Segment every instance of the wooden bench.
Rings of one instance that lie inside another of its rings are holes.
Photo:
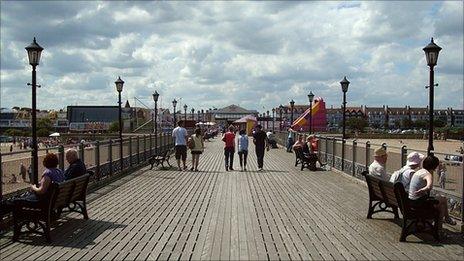
[[[312,171],[316,171],[317,170],[316,163],[318,159],[316,154],[308,154],[304,153],[302,149],[297,147],[295,147],[294,150],[296,159],[295,162],[295,166],[298,166],[296,165],[301,164],[301,170],[304,170],[304,168],[307,168]]]
[[[434,237],[438,240],[438,213],[433,207],[421,209],[414,209],[410,207],[408,195],[405,191],[402,183],[398,182],[394,184],[388,181],[384,180],[377,176],[369,175],[368,170],[361,173],[365,177],[369,193],[369,207],[367,215],[367,219],[372,219],[372,215],[379,212],[388,212],[394,214],[394,219],[399,219],[398,207],[403,215],[402,228],[402,232],[399,241],[404,242],[407,236],[416,232],[431,232],[421,228],[425,226],[432,227],[431,231]],[[428,220],[433,220],[435,224],[433,224]]]
[[[151,163],[150,171],[156,165],[157,167],[160,163],[163,168],[164,168],[164,162],[166,162],[170,168],[171,166],[169,162],[170,157],[174,152],[174,148],[172,148],[162,152],[160,155],[156,155],[152,156],[149,160],[150,165]]]
[[[63,210],[66,212],[77,212],[82,214],[84,219],[88,219],[86,200],[87,189],[90,178],[93,172],[88,171],[87,174],[80,176],[76,178],[59,183],[51,183],[46,194],[42,196],[40,200],[35,201],[20,199],[14,201],[13,217],[14,229],[13,241],[17,241],[20,235],[24,233],[35,233],[44,235],[47,241],[51,242],[50,230],[52,222],[58,219]],[[25,224],[28,231],[22,232],[21,229]],[[43,232],[40,232],[40,227]]]

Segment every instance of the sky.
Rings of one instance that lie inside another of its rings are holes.
[[[317,96],[323,98],[328,106],[340,107],[342,100],[342,91],[339,83],[345,75],[351,83],[347,95],[347,106],[405,106],[424,107],[428,105],[428,86],[429,72],[422,48],[430,42],[431,37],[442,48],[435,71],[435,108],[448,108],[463,109],[464,92],[463,77],[464,46],[463,39],[464,9],[462,1],[404,1],[392,2],[370,1],[245,2],[241,1],[227,2],[214,1],[192,2],[59,1],[0,1],[0,35],[1,47],[0,66],[1,108],[31,107],[31,88],[25,84],[31,81],[31,68],[24,48],[31,43],[34,36],[44,49],[37,73],[39,87],[37,99],[38,109],[59,109],[71,105],[117,105],[117,95],[114,82],[119,75],[125,82],[122,97],[133,105],[153,107],[152,93],[156,90],[160,93],[159,107],[170,107],[174,98],[179,101],[178,108],[184,105],[198,109],[219,108],[234,104],[262,112],[294,99],[297,104],[308,104],[307,94],[311,91]]]

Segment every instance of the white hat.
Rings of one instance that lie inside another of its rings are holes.
[[[418,165],[421,164],[421,163],[425,157],[423,154],[416,152],[412,152],[408,154],[407,159],[406,165],[410,166],[414,165]]]

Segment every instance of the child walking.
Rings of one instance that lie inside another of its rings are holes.
[[[239,135],[239,137],[237,141],[238,143],[238,152],[241,170],[242,171],[246,171],[247,160],[248,150],[248,138],[246,134],[245,130],[240,130]]]

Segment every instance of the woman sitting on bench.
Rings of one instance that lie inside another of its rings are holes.
[[[52,181],[57,183],[65,181],[64,175],[62,170],[57,168],[58,164],[58,157],[53,153],[47,153],[43,161],[43,166],[44,164],[45,169],[43,173],[38,186],[33,183],[30,187],[31,192],[19,199],[32,200],[39,200],[40,196],[46,193]]]
[[[445,222],[451,225],[455,225],[457,223],[449,215],[448,211],[447,200],[445,197],[438,196],[434,197],[430,197],[429,194],[433,186],[433,174],[439,164],[439,159],[433,155],[429,155],[424,159],[422,164],[423,168],[414,173],[411,179],[409,193],[410,205],[414,208],[426,208],[434,202],[429,199],[437,199],[439,203],[433,206],[438,210],[440,214],[440,219],[439,226],[441,229],[443,217]]]

